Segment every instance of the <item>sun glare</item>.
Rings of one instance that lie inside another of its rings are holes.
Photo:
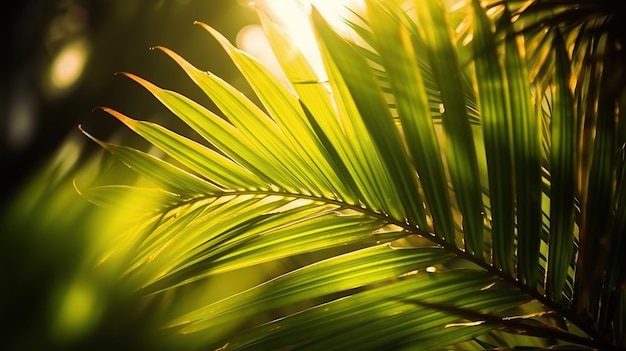
[[[239,31],[236,38],[236,46],[247,52],[258,60],[278,78],[286,82],[284,75],[276,58],[273,53],[262,26],[255,24],[247,25]]]
[[[364,6],[364,0],[295,0],[291,1],[257,0],[251,5],[260,7],[269,14],[272,19],[283,29],[307,59],[320,80],[324,80],[326,76],[319,50],[309,23],[308,15],[313,5],[340,34],[349,31],[344,19],[350,19],[355,16],[351,11],[361,11]],[[274,72],[278,69],[277,62],[273,56],[272,51],[261,27],[252,25],[244,28],[239,32],[237,39],[238,46],[258,59]],[[280,74],[277,75],[282,78]]]
[[[300,0],[300,2],[305,4],[305,6],[314,6],[326,17],[330,24],[341,30],[346,25],[344,22],[344,18],[353,18],[353,12],[361,12],[365,6],[364,0]]]

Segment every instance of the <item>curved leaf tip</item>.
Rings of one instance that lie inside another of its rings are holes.
[[[136,120],[133,119],[113,109],[106,107],[99,107],[98,109],[103,111],[118,119],[121,122],[128,126],[132,126],[132,125],[136,124]]]
[[[81,123],[80,125],[79,123],[78,128],[82,134],[83,134],[96,143],[105,149],[108,149],[108,144],[93,136],[85,130],[83,129]]]

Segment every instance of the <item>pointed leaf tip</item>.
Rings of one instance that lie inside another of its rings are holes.
[[[83,134],[96,143],[105,149],[109,150],[108,144],[95,137],[90,134],[85,130],[82,127],[79,123],[78,128]]]
[[[116,118],[123,123],[127,125],[131,124],[136,121],[129,117],[128,117],[121,113],[117,111],[107,107],[100,107],[101,110],[111,115]]]
[[[160,88],[154,84],[134,74],[125,72],[120,73],[128,78],[129,78],[139,84],[152,93],[156,91],[160,90]]]
[[[198,22],[198,26],[199,25],[204,29],[210,33],[215,39],[223,45],[226,44],[230,44],[232,47],[232,45],[228,39],[218,31],[212,27],[207,24],[202,22]]]
[[[78,186],[77,182],[77,178],[73,178],[72,181],[72,185],[75,190],[80,197],[86,198],[85,196]]]
[[[195,67],[187,61],[182,57],[170,49],[162,46],[155,46],[155,50],[159,50],[163,52],[176,62],[182,68],[186,71],[190,70],[197,71],[201,71]]]

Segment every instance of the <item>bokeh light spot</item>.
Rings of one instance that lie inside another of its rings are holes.
[[[36,117],[37,101],[34,97],[32,92],[22,85],[18,85],[17,90],[9,108],[7,123],[7,140],[9,148],[13,150],[19,150],[26,146],[31,140],[34,133],[37,122]]]
[[[88,46],[86,40],[76,40],[67,45],[61,50],[52,63],[49,77],[52,88],[57,92],[62,92],[74,86],[81,76],[84,70],[88,56]]]

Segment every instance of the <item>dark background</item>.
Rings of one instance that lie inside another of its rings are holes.
[[[103,112],[93,109],[100,106],[110,107],[136,119],[149,119],[173,128],[176,119],[141,87],[115,72],[131,72],[160,86],[180,92],[210,108],[212,104],[187,77],[180,68],[162,53],[148,50],[151,46],[160,45],[172,49],[200,69],[212,71],[240,89],[245,89],[245,85],[221,48],[208,33],[192,22],[197,20],[209,24],[234,42],[238,31],[247,24],[258,23],[257,15],[244,1],[228,0],[24,0],[12,2],[12,7],[3,11],[2,49],[4,61],[0,82],[0,136],[3,177],[2,199],[6,201],[51,157],[62,143],[69,138],[78,136],[82,142],[83,154],[98,147],[78,131],[79,124],[91,134],[106,141],[121,133],[130,133],[117,121]],[[66,45],[77,38],[85,38],[89,48],[86,65],[80,79],[70,88],[62,92],[49,90],[49,71],[53,61]]]

